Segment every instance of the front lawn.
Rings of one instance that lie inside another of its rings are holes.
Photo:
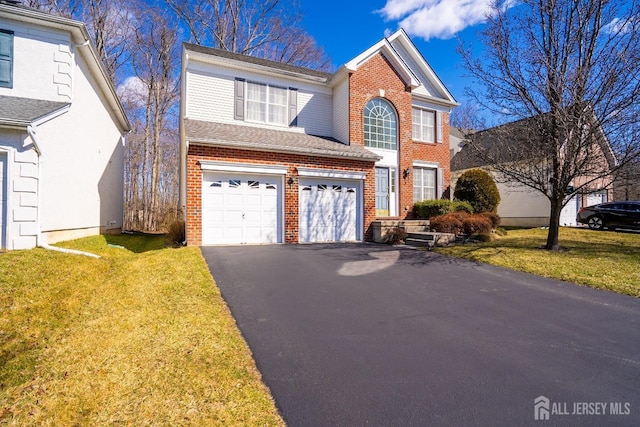
[[[60,246],[93,252],[103,256],[98,259],[38,249],[0,254],[0,424],[21,425],[283,425],[269,392],[262,382],[251,355],[197,248],[165,249],[163,236],[95,236],[66,243]]]
[[[597,288],[605,289],[634,296],[640,297],[640,234],[603,231],[594,231],[586,229],[560,228],[560,245],[568,250],[563,252],[551,252],[540,249],[546,242],[547,230],[539,229],[531,229],[511,230],[499,240],[489,243],[463,245],[434,249],[439,253],[478,261]]]

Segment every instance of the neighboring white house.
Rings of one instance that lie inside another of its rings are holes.
[[[124,137],[131,127],[83,23],[6,2],[0,2],[0,192],[1,208],[0,249],[25,249],[48,243],[105,232],[121,231],[123,216],[123,169]]]
[[[501,224],[507,226],[531,227],[548,226],[550,214],[550,201],[542,193],[517,182],[509,182],[499,179],[500,175],[496,172],[486,160],[479,157],[471,145],[460,142],[458,152],[452,157],[451,164],[452,177],[451,184],[454,189],[459,176],[467,170],[478,168],[485,170],[494,176],[501,198],[497,213],[501,218]],[[602,180],[596,180],[581,192],[568,199],[565,208],[561,211],[560,226],[577,226],[576,216],[579,209],[584,206],[589,206],[608,201],[612,194],[611,185],[602,185]],[[501,139],[492,137],[499,127],[476,132],[474,136],[481,138],[482,144],[493,144],[493,149],[510,153],[519,150],[509,150],[500,145],[505,143]],[[615,162],[612,151],[605,137],[597,143],[603,153],[602,161],[607,162],[611,165]],[[572,184],[576,189],[589,181],[582,177],[577,177]],[[502,128],[518,125],[527,125],[529,118],[519,121],[504,125]]]

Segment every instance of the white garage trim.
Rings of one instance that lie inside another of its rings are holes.
[[[267,175],[265,174],[285,175],[287,172],[287,167],[279,165],[264,165],[242,164],[227,162],[223,162],[200,160],[201,171],[219,171],[226,172],[245,173]]]
[[[308,168],[298,167],[297,170],[299,176],[304,177],[317,177],[337,179],[364,180],[367,174],[363,172],[356,172],[339,170],[325,169]]]
[[[355,179],[339,179],[319,177],[299,178],[299,243],[343,241],[361,241],[363,237],[363,181]]]
[[[202,220],[201,225],[203,245],[230,244],[249,244],[282,243],[284,239],[284,174],[252,174],[222,171],[204,171],[202,183]]]

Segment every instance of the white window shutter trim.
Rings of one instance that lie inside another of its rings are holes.
[[[436,112],[436,124],[437,128],[436,133],[436,142],[442,143],[443,141],[443,131],[442,129],[443,125],[443,121],[442,112],[437,111],[439,112]]]
[[[234,109],[234,119],[244,121],[245,106],[244,108],[245,84],[245,80],[240,78],[235,78]]]
[[[443,192],[443,179],[444,181],[443,174],[443,169],[441,168],[437,168],[437,178],[436,176],[437,184],[436,182],[437,188],[437,199],[441,199]]]

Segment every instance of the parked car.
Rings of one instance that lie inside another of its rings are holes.
[[[604,228],[640,228],[640,201],[623,201],[619,202],[610,202],[582,208],[577,212],[577,222],[587,224],[589,228],[596,230],[600,230]]]

